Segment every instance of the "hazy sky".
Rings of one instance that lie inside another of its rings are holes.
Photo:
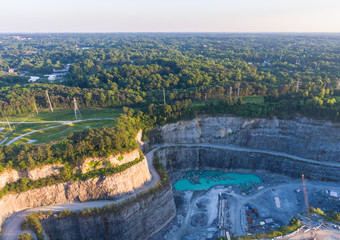
[[[340,0],[0,0],[0,32],[340,32]]]

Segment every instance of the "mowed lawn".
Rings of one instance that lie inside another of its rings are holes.
[[[5,144],[14,138],[29,132],[53,126],[61,125],[61,123],[55,122],[47,123],[43,121],[71,121],[76,120],[73,109],[55,109],[54,112],[46,111],[39,112],[39,114],[34,113],[17,116],[13,116],[7,119],[12,122],[21,122],[19,123],[12,123],[11,125],[13,132],[11,132],[7,124],[0,126],[5,128],[0,133],[0,142],[4,140],[7,136],[7,140],[3,143]],[[113,120],[96,120],[94,121],[87,121],[70,124],[64,124],[61,126],[55,128],[44,130],[30,134],[14,142],[13,144],[22,144],[26,143],[30,140],[35,140],[36,144],[42,143],[57,142],[68,136],[70,134],[75,131],[81,131],[88,128],[99,128],[105,126],[113,126],[114,122]],[[81,109],[81,115],[77,118],[82,120],[98,118],[116,118],[124,111],[120,108],[93,108],[91,109]],[[25,123],[27,122],[42,122],[40,123]]]
[[[76,120],[75,118],[74,109],[54,109],[53,113],[52,111],[46,110],[42,111],[37,114],[34,111],[33,113],[16,116],[12,116],[7,119],[10,121],[25,121],[23,122],[32,121],[69,121]],[[87,109],[80,109],[81,115],[77,117],[79,119],[104,118],[114,118],[118,116],[123,112],[122,108],[91,108]],[[6,121],[6,119],[2,118],[1,121]]]

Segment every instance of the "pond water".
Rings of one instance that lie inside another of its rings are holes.
[[[261,183],[262,179],[257,176],[253,174],[228,173],[221,171],[206,171],[194,170],[185,172],[183,177],[174,184],[175,189],[178,191],[182,191],[191,190],[195,191],[200,190],[209,190],[212,186],[221,185],[238,185],[244,190],[249,190],[254,184],[252,183]]]

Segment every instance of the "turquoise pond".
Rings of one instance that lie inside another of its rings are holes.
[[[257,176],[253,174],[226,173],[221,171],[204,171],[194,170],[185,172],[184,176],[173,185],[176,190],[179,191],[191,190],[195,191],[200,190],[209,190],[212,186],[221,185],[238,185],[244,190],[249,190],[254,184],[252,183],[261,183],[262,179]]]

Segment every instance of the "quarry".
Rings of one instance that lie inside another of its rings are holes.
[[[0,200],[0,208],[9,213],[1,219],[8,217],[11,213],[34,207],[59,203],[99,199],[105,200],[100,206],[111,203],[118,196],[128,195],[142,187],[155,186],[159,179],[152,166],[152,162],[156,159],[162,164],[169,177],[170,184],[164,186],[152,194],[130,204],[116,213],[108,212],[100,215],[83,217],[79,216],[60,218],[53,215],[41,220],[46,239],[162,239],[166,240],[177,239],[186,240],[227,238],[262,233],[289,224],[292,218],[300,219],[305,227],[309,224],[305,211],[306,207],[305,192],[310,207],[319,208],[324,211],[331,210],[340,212],[340,129],[338,124],[302,118],[288,120],[268,119],[247,119],[224,115],[215,117],[207,116],[200,116],[192,120],[181,121],[152,129],[148,134],[148,140],[144,142],[139,141],[139,145],[146,159],[128,172],[121,174],[119,183],[114,175],[105,179],[99,179],[82,184],[74,183],[57,187],[59,192],[66,192],[66,196],[59,200],[52,193],[55,189],[39,189],[40,193],[23,193],[16,196],[7,196]],[[314,215],[311,219],[311,226],[314,230],[309,232],[326,234],[331,239],[338,239],[340,232],[337,225],[327,225],[325,221]],[[28,197],[41,198],[43,190],[50,202],[25,201]],[[299,234],[307,234],[306,229],[301,227],[287,239],[298,239]],[[138,181],[129,184],[139,173],[143,175]],[[11,217],[4,222],[4,233],[11,220]],[[119,191],[113,192],[109,184],[114,184]],[[11,203],[11,211],[5,208],[6,201]],[[304,189],[301,177],[303,173],[307,189]],[[82,210],[83,205],[72,210]],[[85,196],[85,192],[90,192],[91,196]],[[40,210],[49,210],[48,206]],[[123,174],[127,181],[122,180]],[[147,172],[148,166],[151,178]],[[53,207],[53,212],[59,212]],[[2,239],[16,239],[9,237]]]

